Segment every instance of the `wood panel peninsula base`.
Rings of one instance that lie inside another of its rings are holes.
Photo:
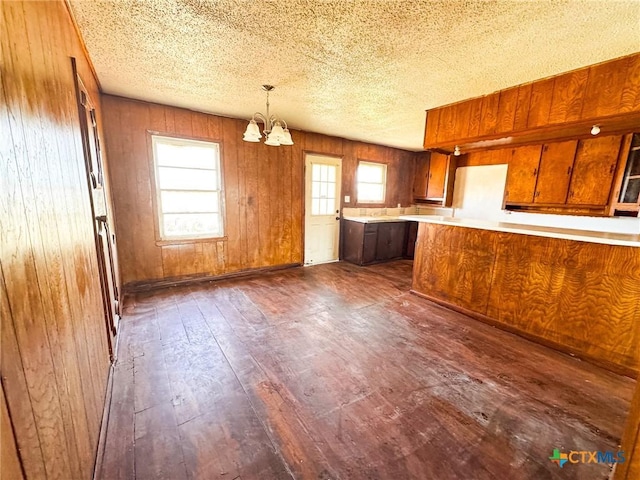
[[[640,364],[640,242],[635,243],[637,235],[626,235],[627,240],[615,245],[541,236],[451,225],[446,222],[430,223],[424,219],[419,225],[414,263],[412,292],[480,320],[600,365],[610,370],[636,378]]]

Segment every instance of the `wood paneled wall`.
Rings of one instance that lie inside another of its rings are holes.
[[[414,291],[463,310],[491,323],[576,355],[587,358],[619,372],[636,375],[640,368],[640,248],[618,246],[423,223],[419,227],[412,286]]]
[[[621,442],[621,448],[625,453],[625,462],[616,466],[615,474],[612,480],[637,480],[640,476],[640,382],[637,382],[635,391],[630,410]]]
[[[1,376],[7,407],[25,474],[28,479],[87,479],[92,477],[109,368],[109,359],[79,121],[70,56],[77,58],[79,71],[95,99],[99,101],[98,89],[67,9],[62,1],[40,2],[0,2],[0,38],[2,53],[0,84],[0,260]]]
[[[300,131],[291,131],[295,145],[288,147],[270,147],[260,143],[249,143],[241,140],[247,121],[205,114],[183,109],[116,97],[103,94],[104,120],[119,244],[120,266],[124,283],[131,287],[167,278],[214,276],[252,269],[302,263],[303,259],[303,180],[304,153],[309,152],[343,157],[342,195],[351,195],[352,203],[345,206],[355,206],[355,170],[359,159],[381,162],[388,164],[388,186],[385,206],[410,205],[415,153]],[[150,131],[190,138],[207,139],[221,143],[226,218],[224,238],[219,240],[176,243],[159,242],[155,235],[150,140]]]

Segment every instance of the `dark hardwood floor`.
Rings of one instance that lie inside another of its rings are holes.
[[[99,478],[104,479],[342,479],[607,479],[610,469],[606,464],[567,464],[561,469],[548,459],[553,450],[617,450],[635,382],[491,327],[410,294],[411,262],[400,261],[366,268],[340,263],[288,270],[256,277],[165,289],[129,297],[121,327],[106,440]]]

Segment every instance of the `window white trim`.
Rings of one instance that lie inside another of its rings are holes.
[[[385,202],[386,194],[387,172],[387,164],[382,163],[359,160],[356,171],[356,188],[357,204],[382,204]],[[360,166],[367,166],[381,169],[382,177],[382,182],[374,182],[362,181],[360,178]],[[382,185],[382,197],[373,199],[368,198],[362,199],[360,191],[361,189],[360,184],[365,185]]]
[[[157,230],[158,236],[161,241],[211,239],[224,237],[224,201],[219,143],[151,134],[154,177]],[[159,158],[158,149],[159,145],[166,145],[178,147],[199,147],[209,149],[213,155],[211,164],[201,164],[193,163],[182,166],[178,162],[170,161],[168,165],[159,165],[163,162]],[[209,216],[209,221],[213,220],[213,225],[218,225],[200,233],[186,233],[182,234],[166,233],[167,216],[180,216],[187,217],[191,215]],[[180,194],[199,194],[212,203],[200,203],[183,208],[169,210],[163,207],[163,196],[174,193],[178,198]],[[161,169],[172,169],[176,174],[181,171],[187,174],[187,180],[167,186],[167,170],[164,177],[165,184],[163,189],[161,178]],[[212,177],[212,185],[207,185],[206,181],[198,181],[189,186],[188,173],[202,172],[201,180],[206,176]]]

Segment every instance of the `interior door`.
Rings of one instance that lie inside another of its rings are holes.
[[[305,158],[305,242],[304,265],[312,265],[336,261],[339,260],[340,214],[341,159],[335,157],[307,154]]]
[[[114,338],[117,332],[120,310],[120,302],[119,298],[120,290],[115,249],[115,237],[109,228],[109,220],[102,161],[102,153],[99,139],[96,110],[87,90],[77,73],[74,60],[72,59],[73,70],[76,81],[77,96],[87,178],[90,195],[91,210],[94,220],[94,232],[97,256],[104,308],[104,312],[110,355],[114,359]]]

